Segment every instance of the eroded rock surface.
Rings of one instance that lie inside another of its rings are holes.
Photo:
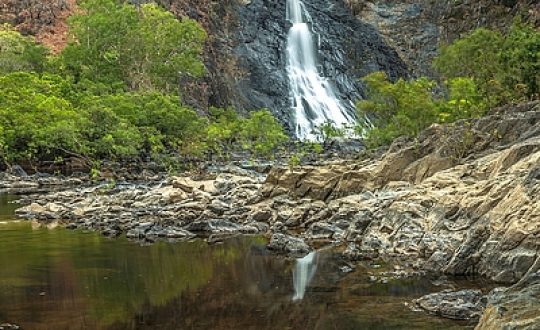
[[[458,320],[465,320],[478,319],[482,315],[487,301],[480,290],[464,290],[456,292],[449,290],[438,293],[430,294],[415,300],[414,303],[420,308],[430,313],[435,315]]]

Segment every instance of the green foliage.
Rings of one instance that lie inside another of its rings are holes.
[[[292,154],[289,159],[288,163],[289,171],[292,172],[293,172],[295,168],[299,166],[301,163],[301,159],[299,155],[297,154]]]
[[[92,105],[86,109],[86,115],[81,127],[86,143],[85,153],[99,159],[111,159],[131,157],[139,155],[142,152],[143,138],[139,129],[124,118],[117,115],[112,109],[104,107],[103,108],[98,105]]]
[[[540,32],[531,26],[516,22],[512,27],[505,39],[503,45],[503,49],[499,56],[504,64],[504,72],[503,81],[504,85],[513,88],[513,93],[518,97],[523,94],[528,97],[538,97],[540,92]]]
[[[201,56],[203,49],[203,44],[206,38],[206,33],[196,21],[190,19],[176,20],[172,13],[165,11],[153,4],[146,4],[141,7],[141,17],[137,28],[132,30],[127,37],[130,46],[125,52],[128,59],[127,67],[128,83],[132,89],[144,89],[148,90],[157,89],[170,92],[176,90],[180,73],[198,77],[205,73],[205,67],[201,60]]]
[[[444,122],[452,122],[461,119],[478,117],[484,114],[487,108],[487,105],[478,88],[474,81],[469,78],[463,78],[460,77],[449,80],[447,83],[447,87],[449,91],[449,96],[446,102],[442,101],[438,102],[439,121]]]
[[[390,83],[383,73],[375,73],[363,78],[369,89],[369,98],[358,103],[357,107],[361,117],[374,116],[372,129],[360,128],[361,134],[365,136],[368,144],[373,147],[389,143],[398,136],[416,136],[419,131],[436,122],[448,123],[461,119],[481,116],[491,107],[526,98],[538,98],[540,81],[540,33],[532,27],[516,22],[506,35],[482,28],[476,30],[467,36],[441,48],[440,54],[434,61],[433,65],[447,81],[441,88],[446,91],[446,98],[435,99],[433,90],[438,84],[425,78],[409,81],[400,80],[394,84]]]
[[[240,148],[260,157],[272,157],[274,151],[288,139],[282,127],[268,110],[263,110],[252,112],[248,118],[242,118],[231,108],[223,109],[213,108],[210,110],[211,116],[207,132],[207,141],[212,151],[216,152],[220,155],[228,157],[230,152],[239,150]]]
[[[85,14],[73,16],[70,20],[70,28],[74,39],[65,49],[56,65],[60,70],[74,76],[76,81],[89,80],[102,83],[119,85],[121,83],[130,90],[156,90],[166,92],[175,91],[180,75],[202,76],[205,70],[201,57],[203,45],[207,35],[198,23],[189,19],[178,20],[170,13],[153,4],[143,4],[139,13],[133,5],[112,0],[84,0],[81,5]]]
[[[333,122],[329,121],[317,127],[316,126],[314,133],[318,140],[324,142],[322,143],[326,143],[329,139],[336,138],[344,137],[346,132],[344,128],[340,128],[336,126]]]
[[[413,81],[400,80],[394,84],[389,81],[384,72],[377,72],[366,76],[363,80],[368,87],[369,99],[358,102],[357,107],[360,118],[371,114],[376,117],[373,121],[375,128],[361,132],[372,147],[389,143],[398,136],[414,136],[437,119],[438,115],[435,103],[432,96],[432,91],[436,84],[424,78]]]
[[[48,74],[40,75],[33,73],[15,73],[0,77],[0,147],[6,161],[49,159],[72,154],[99,159],[112,159],[138,156],[143,153],[157,154],[166,150],[175,150],[185,154],[195,154],[194,146],[204,145],[206,126],[206,120],[200,117],[192,110],[179,106],[174,97],[155,93],[127,93],[99,96],[87,96],[72,89],[70,83],[58,76]]]
[[[288,140],[287,136],[284,132],[283,128],[268,110],[259,110],[261,111],[251,112],[249,119],[244,120],[240,134],[247,149],[259,156],[266,157],[271,157],[276,148]]]
[[[69,20],[70,33],[72,34],[72,40],[63,51],[58,65],[62,71],[72,75],[78,80],[85,79],[107,83],[117,83],[123,81],[123,73],[124,49],[127,45],[126,36],[136,27],[138,20],[138,14],[134,6],[123,5],[113,0],[87,0],[80,3],[82,14],[72,16]]]
[[[435,99],[433,91],[437,84],[425,78],[410,81],[400,80],[395,83],[390,82],[384,73],[377,72],[366,76],[363,80],[368,85],[369,99],[358,102],[357,107],[360,117],[370,115],[374,117],[373,121],[374,127],[367,129],[360,127],[360,133],[365,136],[368,147],[375,147],[388,144],[396,138],[401,136],[414,137],[422,130],[437,122],[450,122],[461,119],[481,116],[487,108],[483,98],[479,95],[478,88],[473,80],[468,78],[456,78],[449,81],[446,86],[449,91],[449,99]]]
[[[214,108],[210,108],[210,122],[207,131],[207,139],[209,147],[212,151],[217,153],[221,156],[228,156],[228,151],[232,149],[235,143],[240,137],[240,132],[242,128],[242,123],[241,119],[235,111],[231,108],[222,109],[212,107]]]
[[[537,97],[539,92],[540,48],[540,33],[530,26],[524,25],[518,22],[514,24],[506,36],[497,32],[481,28],[476,30],[468,36],[456,41],[452,44],[442,47],[440,54],[435,60],[433,64],[436,70],[446,78],[468,77],[474,79],[488,106],[493,106],[520,99],[524,97]]]
[[[269,157],[287,138],[281,126],[268,111],[255,111],[247,118],[239,117],[233,109],[211,109],[210,119],[198,115],[193,110],[181,105],[179,97],[174,95],[180,75],[201,76],[206,72],[201,59],[202,48],[207,34],[196,22],[190,19],[178,20],[170,13],[153,4],[144,4],[138,9],[127,2],[112,0],[83,0],[80,4],[83,13],[72,17],[69,22],[72,39],[61,55],[48,58],[44,47],[35,43],[32,38],[24,37],[8,26],[0,27],[0,139],[0,159],[6,163],[42,160],[61,161],[68,156],[77,156],[85,159],[92,168],[93,176],[99,173],[95,165],[104,159],[121,159],[151,156],[155,159],[164,161],[176,169],[178,161],[173,159],[179,155],[189,160],[200,159],[210,150],[222,155],[238,149],[260,157]],[[57,74],[47,73],[45,68]]]
[[[72,104],[65,98],[69,85],[61,77],[50,75],[40,76],[34,73],[13,73],[0,77],[0,143],[4,160],[9,162],[23,159],[32,160],[37,158],[44,159],[52,159],[61,151],[78,152],[80,148],[80,134],[77,129],[80,118]]]
[[[6,74],[21,71],[29,71],[42,72],[46,64],[46,60],[47,52],[46,48],[39,44],[31,37],[27,37],[23,36],[9,25],[5,24],[0,26],[0,74]]]
[[[83,131],[88,134],[88,141],[96,141],[91,153],[104,157],[110,157],[114,155],[133,156],[145,151],[154,154],[162,152],[166,149],[172,149],[180,151],[190,148],[189,144],[203,140],[206,123],[192,110],[179,106],[174,97],[154,92],[145,94],[135,93],[123,93],[111,95],[87,97],[80,106],[87,111],[90,117],[89,124]]]
[[[498,53],[502,46],[504,39],[500,33],[482,28],[479,28],[465,38],[457,40],[453,44],[441,47],[440,54],[434,61],[433,65],[440,73],[449,78],[458,77],[474,77],[484,87],[489,81],[497,78],[502,70]]]

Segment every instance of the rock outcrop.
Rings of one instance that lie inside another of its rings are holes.
[[[414,303],[420,308],[431,314],[457,320],[464,320],[479,319],[483,312],[486,304],[485,298],[480,290],[465,290],[454,292],[450,290],[447,290],[442,292],[430,294],[415,300]]]
[[[204,180],[185,177],[171,178],[159,184],[116,187],[97,187],[63,191],[28,199],[32,204],[19,210],[21,216],[47,223],[56,222],[67,224],[69,228],[96,229],[111,237],[126,233],[131,238],[149,242],[159,239],[189,239],[195,235],[228,235],[237,233],[264,234],[272,238],[269,247],[280,254],[305,255],[311,247],[323,244],[340,244],[344,246],[343,257],[349,260],[383,259],[398,262],[402,271],[455,275],[478,275],[511,288],[496,290],[489,295],[487,308],[478,329],[488,329],[498,322],[518,329],[523,325],[537,326],[540,239],[540,101],[495,110],[484,118],[459,122],[449,126],[431,126],[415,141],[399,140],[380,156],[322,166],[295,169],[275,168],[267,176],[245,171],[215,175]],[[454,318],[475,317],[483,307],[475,299],[474,309],[460,310],[456,299],[445,312],[434,297],[428,297],[424,308],[440,314],[454,314]],[[454,299],[440,294],[446,301]]]
[[[477,327],[477,330],[520,329],[535,330],[540,328],[540,315],[539,311],[540,301],[540,259],[537,258],[535,265],[528,274],[524,277],[515,285],[507,289],[495,289],[488,296],[488,306],[483,315]]]
[[[63,49],[67,42],[68,38],[68,27],[66,22],[68,17],[77,10],[77,4],[75,0],[29,0],[25,1],[15,0],[0,0],[0,23],[8,23],[14,25],[21,33],[35,35],[37,40],[45,44],[56,54]]]

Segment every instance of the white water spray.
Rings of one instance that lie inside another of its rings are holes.
[[[320,75],[317,68],[317,54],[318,50],[315,45],[314,38],[309,26],[311,19],[303,4],[300,0],[287,0],[287,19],[293,24],[288,35],[287,45],[288,73],[292,103],[292,107],[295,111],[295,132],[297,137],[302,140],[316,140],[314,130],[324,124],[331,123],[338,128],[354,123],[354,118],[347,112],[345,107],[336,96],[332,86],[328,80]]]
[[[317,267],[315,261],[316,256],[316,252],[312,252],[302,258],[297,259],[295,268],[293,272],[293,282],[295,291],[295,295],[293,296],[293,300],[300,300],[304,298],[306,288],[309,284],[312,278],[315,273]]]

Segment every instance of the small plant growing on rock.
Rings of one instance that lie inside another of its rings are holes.
[[[345,136],[346,132],[344,128],[337,127],[334,122],[329,121],[325,123],[316,127],[314,130],[313,134],[316,136],[317,140],[325,144],[332,138],[341,138]]]
[[[288,162],[289,170],[291,172],[293,172],[295,168],[299,166],[301,164],[301,160],[299,155],[298,154],[295,154],[291,155]]]

